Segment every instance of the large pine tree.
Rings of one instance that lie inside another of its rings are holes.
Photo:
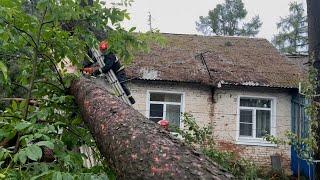
[[[225,0],[225,3],[217,5],[214,9],[209,11],[208,16],[204,17],[200,15],[198,23],[196,21],[196,27],[197,31],[201,32],[206,35],[217,35],[238,36],[254,36],[259,33],[259,29],[262,24],[258,15],[254,17],[248,22],[243,22],[243,19],[247,16],[247,12],[242,1],[243,0]]]
[[[305,52],[307,52],[308,48],[307,29],[307,18],[305,14],[303,5],[302,3],[292,2],[290,5],[289,10],[290,14],[286,17],[282,18],[281,19],[279,23],[277,23],[277,27],[280,31],[279,34],[275,35],[272,40],[272,42],[281,52],[291,54],[297,54]]]

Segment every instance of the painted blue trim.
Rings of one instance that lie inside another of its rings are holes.
[[[296,95],[292,97],[291,110],[292,119],[291,124],[292,125],[291,129],[293,133],[296,133],[297,125],[296,119],[298,118],[297,115],[301,116],[302,118],[301,123],[301,137],[307,137],[308,135],[308,127],[309,119],[306,114],[304,110],[300,110],[305,108],[308,103],[304,97],[300,95]],[[300,163],[300,174],[310,179],[314,179],[314,166],[313,164],[309,164],[307,161],[302,159],[298,157],[298,154],[294,147],[291,147],[291,169],[294,175],[298,175],[298,163]],[[299,113],[303,114],[299,115]]]

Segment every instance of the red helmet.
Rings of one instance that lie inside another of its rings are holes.
[[[99,48],[101,52],[102,52],[108,49],[108,45],[107,41],[101,41],[99,45]]]
[[[159,121],[158,120],[158,124],[163,127],[163,128],[168,129],[169,123],[169,121],[164,119],[163,119]]]

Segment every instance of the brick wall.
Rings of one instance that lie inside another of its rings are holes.
[[[226,150],[230,149],[235,148],[238,153],[243,157],[253,160],[263,166],[271,166],[271,160],[269,156],[277,154],[282,158],[282,165],[287,169],[289,169],[290,163],[290,147],[283,145],[272,146],[250,145],[243,145],[237,144],[237,119],[238,97],[242,95],[246,96],[265,97],[271,97],[275,98],[275,102],[276,106],[275,109],[276,113],[275,117],[276,123],[276,136],[280,138],[285,139],[285,132],[291,129],[291,97],[288,92],[280,91],[270,91],[264,90],[264,92],[260,90],[237,90],[233,89],[225,90],[219,90],[219,89],[215,91],[215,100],[216,102],[214,106],[215,107],[213,112],[214,116],[213,119],[214,125],[213,129],[214,135],[219,143],[221,149]]]
[[[270,97],[276,98],[276,119],[277,127],[276,129],[277,137],[285,138],[284,133],[288,130],[290,130],[291,114],[291,96],[286,92],[269,92],[265,90],[237,90],[233,89],[225,90],[217,89],[214,93],[214,103],[212,103],[212,92],[210,87],[187,83],[151,82],[138,81],[133,83],[128,84],[131,90],[133,96],[137,102],[133,107],[146,116],[147,90],[160,91],[182,92],[185,93],[184,102],[184,111],[190,113],[196,118],[198,125],[208,125],[208,123],[213,123],[213,132],[219,146],[222,150],[229,150],[238,152],[240,156],[250,159],[264,166],[270,166],[271,164],[270,155],[279,154],[282,158],[283,167],[289,168],[290,158],[290,147],[282,145],[271,147],[252,145],[243,145],[237,144],[236,137],[237,110],[238,106],[237,99],[239,95]]]
[[[135,98],[136,102],[137,103],[132,106],[139,111],[144,115],[146,115],[147,99],[147,90],[158,91],[162,91],[177,92],[184,93],[184,111],[192,114],[196,118],[198,125],[206,125],[211,121],[211,117],[210,113],[212,109],[211,107],[212,103],[211,99],[211,91],[209,87],[205,86],[201,86],[197,84],[187,84],[181,83],[179,84],[175,83],[153,82],[143,83],[145,82],[136,82],[134,83],[129,83],[128,85],[134,98]]]

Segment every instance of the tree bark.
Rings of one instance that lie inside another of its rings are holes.
[[[320,1],[318,0],[307,0],[308,25],[308,29],[309,51],[309,59],[312,63],[314,68],[317,70],[316,81],[317,81],[316,94],[320,94],[320,83],[319,85],[320,77],[320,10]],[[320,125],[320,109],[318,109],[318,112],[316,120],[316,125],[314,125],[312,130],[316,140],[317,148],[315,151],[315,157],[313,157],[317,160],[320,160]],[[320,163],[315,163],[315,171],[316,179],[320,179]],[[320,102],[320,97],[316,97],[313,99],[317,102]]]
[[[115,171],[119,179],[224,179],[230,179],[234,177],[223,170],[216,164],[205,157],[194,149],[175,139],[166,131],[154,122],[150,121],[136,110],[131,107],[109,93],[102,87],[87,79],[81,78],[72,82],[71,89],[71,94],[75,96],[75,99],[81,110],[82,115],[92,134],[102,155],[106,158],[107,165]]]

